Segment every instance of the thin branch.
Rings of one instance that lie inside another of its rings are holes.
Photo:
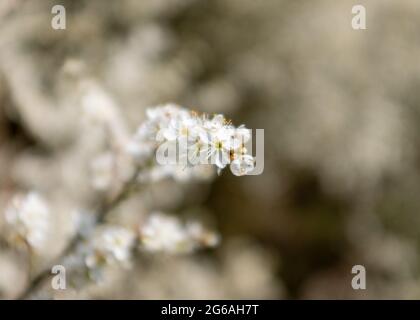
[[[106,201],[99,206],[96,211],[96,218],[95,225],[97,226],[104,223],[106,218],[113,209],[118,206],[121,202],[127,198],[127,197],[135,188],[139,171],[138,168],[133,175],[124,185],[119,193],[109,201]],[[18,300],[27,299],[38,290],[38,289],[48,278],[51,274],[51,269],[47,268],[39,273],[36,277],[35,276],[26,288],[17,298]],[[73,236],[69,243],[60,254],[53,263],[53,265],[60,265],[64,258],[73,253],[77,248],[80,243],[83,239],[78,232],[77,234]]]

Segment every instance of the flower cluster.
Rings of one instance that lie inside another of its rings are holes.
[[[141,245],[144,250],[152,252],[163,252],[173,254],[191,253],[193,251],[201,247],[213,247],[217,245],[219,241],[219,236],[204,229],[202,225],[196,222],[190,222],[183,225],[177,218],[158,212],[155,213],[151,214],[145,224],[141,227],[140,231]]]
[[[82,279],[88,277],[98,282],[102,280],[105,267],[113,265],[130,267],[135,249],[146,252],[157,253],[180,254],[191,253],[202,248],[216,246],[219,242],[219,236],[216,234],[207,230],[198,222],[189,222],[185,224],[181,223],[176,217],[165,214],[165,213],[156,212],[149,215],[147,219],[136,232],[125,227],[107,224],[89,230],[81,235],[85,240],[78,248],[77,252],[65,259],[64,265],[70,269]],[[77,277],[74,277],[75,284],[77,287]]]
[[[249,174],[254,168],[254,158],[249,154],[245,145],[251,137],[250,130],[243,126],[235,127],[221,114],[211,117],[206,114],[201,115],[173,104],[169,104],[146,110],[147,119],[139,128],[134,138],[128,146],[128,150],[140,161],[147,159],[156,149],[156,156],[159,164],[181,165],[185,168],[211,164],[216,166],[219,172],[229,164],[232,173],[239,176]],[[167,152],[170,157],[165,157]]]
[[[49,209],[45,201],[36,192],[31,192],[26,195],[17,195],[13,197],[5,212],[6,221],[10,227],[10,240],[16,244],[24,244],[28,245],[32,248],[38,248],[42,246],[46,238],[49,226]]]

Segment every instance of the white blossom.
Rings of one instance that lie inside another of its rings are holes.
[[[174,162],[184,167],[194,167],[209,164],[215,165],[219,171],[238,159],[231,167],[235,175],[243,175],[250,172],[252,155],[248,155],[244,144],[251,138],[250,131],[243,125],[236,128],[222,115],[218,114],[211,117],[205,114],[201,115],[173,104],[169,104],[148,109],[146,113],[147,119],[138,129],[127,149],[134,157],[141,158],[143,164],[161,145],[170,148],[176,143],[176,158]],[[154,177],[177,176],[172,174],[168,168],[158,170]],[[177,172],[176,164],[172,172]]]
[[[230,163],[230,157],[231,145],[230,141],[233,133],[231,128],[220,127],[217,131],[211,133],[209,141],[208,156],[212,159],[212,163],[213,163],[220,169],[226,168],[226,165]]]
[[[89,240],[88,247],[90,251],[86,256],[85,261],[87,266],[92,269],[99,267],[105,264],[125,263],[129,262],[131,255],[131,250],[134,244],[135,238],[135,234],[131,231],[123,227],[117,226],[104,226],[96,229],[93,237]]]
[[[164,252],[174,254],[189,253],[202,246],[213,246],[218,243],[217,236],[212,233],[205,230],[200,224],[196,223],[182,224],[176,217],[167,215],[163,213],[158,212],[152,213],[146,222],[140,229],[141,244],[143,249],[150,252]]]
[[[255,166],[255,162],[252,156],[246,154],[244,155],[239,155],[236,159],[231,162],[230,167],[231,170],[234,175],[239,176],[245,175],[252,171],[253,170]]]
[[[13,198],[6,209],[5,216],[7,223],[9,224],[12,235],[12,239],[16,241],[22,240],[34,248],[38,248],[42,246],[46,239],[49,227],[49,209],[45,201],[41,197],[41,196],[34,192],[30,192],[26,196],[18,195]]]

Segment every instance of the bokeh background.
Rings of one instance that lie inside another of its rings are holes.
[[[131,271],[111,270],[104,284],[89,284],[81,290],[53,293],[55,298],[113,298],[117,299],[186,298],[276,298],[311,299],[420,298],[420,62],[420,2],[416,0],[263,0],[94,0],[48,1],[2,0],[0,4],[0,211],[15,192],[36,189],[45,196],[53,209],[54,228],[48,246],[37,259],[35,268],[42,269],[65,245],[70,213],[74,208],[89,207],[97,195],[90,182],[89,161],[104,147],[99,132],[80,130],[80,99],[86,79],[111,97],[131,132],[142,122],[146,107],[172,102],[200,111],[226,114],[236,124],[265,130],[265,169],[262,175],[237,178],[226,171],[211,182],[179,182],[168,179],[154,184],[116,209],[114,219],[130,220],[154,210],[162,210],[182,215],[200,216],[216,227],[222,235],[222,244],[216,249],[181,257],[155,256],[139,261]],[[0,250],[0,298],[14,298],[24,287],[27,280],[25,255],[4,245]],[[352,5],[363,4],[367,12],[367,30],[351,29]],[[54,4],[65,5],[67,30],[52,30],[51,9]],[[353,290],[351,268],[358,263],[366,267],[367,290]]]

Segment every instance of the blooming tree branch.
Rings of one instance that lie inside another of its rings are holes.
[[[212,167],[216,167],[219,172],[229,165],[232,173],[239,176],[246,174],[254,168],[254,159],[248,152],[245,145],[250,137],[249,130],[242,126],[236,128],[222,115],[209,116],[205,114],[201,115],[172,104],[161,106],[147,110],[147,118],[132,138],[128,137],[124,126],[111,102],[105,96],[97,92],[84,98],[83,103],[88,115],[88,119],[96,121],[105,128],[112,146],[105,161],[93,161],[93,186],[103,190],[109,191],[92,215],[78,214],[79,222],[76,231],[52,265],[63,265],[71,269],[74,275],[72,283],[77,286],[77,279],[100,281],[105,267],[113,264],[128,265],[136,248],[146,252],[173,254],[187,254],[203,247],[212,247],[218,244],[219,236],[207,230],[198,222],[181,223],[177,218],[160,212],[151,213],[143,224],[135,229],[107,223],[108,217],[114,209],[135,191],[149,183],[169,177],[179,180],[202,178],[208,178]],[[25,196],[19,195],[14,197],[6,210],[6,220],[9,226],[8,241],[17,247],[25,243],[29,256],[41,247],[49,227],[50,211],[46,201],[36,193],[32,192]],[[50,276],[50,268],[46,268],[31,279],[18,298],[26,299],[36,294]],[[165,151],[169,151],[173,158],[165,157]],[[158,156],[164,156],[164,162]]]

